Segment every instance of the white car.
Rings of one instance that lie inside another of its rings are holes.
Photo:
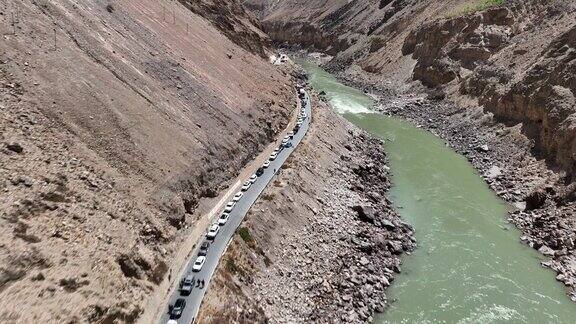
[[[270,165],[270,161],[267,161],[263,163],[262,167],[264,168],[268,168]]]
[[[233,201],[236,202],[237,202],[242,198],[243,194],[242,192],[239,192],[235,194],[233,198]]]
[[[290,139],[284,138],[282,141],[282,145],[284,146],[288,143]]]
[[[299,127],[302,127],[300,126],[304,123],[301,121],[300,121],[295,124]]]
[[[219,225],[217,224],[213,224],[209,229],[206,235],[206,238],[213,240],[217,235],[219,231]]]
[[[230,213],[234,207],[235,206],[235,202],[231,201],[229,201],[224,210],[224,212],[226,212]]]
[[[258,178],[259,177],[255,174],[253,174],[249,179],[248,181],[252,184],[256,182]]]
[[[221,226],[225,225],[230,215],[229,213],[223,212],[219,218],[218,220],[218,224]]]
[[[168,320],[167,324],[178,324],[176,320],[170,319],[172,320]]]
[[[250,187],[252,183],[249,179],[248,181],[245,182],[241,188],[242,191],[247,191]]]
[[[277,157],[277,153],[272,153],[269,158],[270,161],[272,161],[276,159]]]
[[[202,268],[202,267],[206,260],[206,257],[204,256],[198,256],[196,260],[193,265],[192,270],[195,272],[199,272]]]
[[[288,133],[287,136],[291,139],[293,139],[294,135],[294,132],[292,131]]]

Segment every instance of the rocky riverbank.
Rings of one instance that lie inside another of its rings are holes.
[[[315,102],[312,128],[302,144],[279,173],[278,178],[265,192],[250,212],[223,259],[204,302],[200,316],[202,322],[242,321],[291,323],[312,321],[318,323],[337,322],[358,323],[371,321],[375,312],[383,312],[388,302],[385,292],[397,273],[401,271],[399,255],[415,248],[412,227],[399,219],[386,195],[390,187],[386,157],[380,141],[370,137],[338,116],[325,103]]]
[[[344,82],[361,89],[370,94],[377,100],[376,108],[379,112],[404,118],[446,140],[446,144],[467,158],[497,195],[515,207],[509,213],[509,221],[520,229],[524,235],[519,239],[540,252],[547,258],[541,265],[551,268],[557,273],[557,280],[563,282],[571,299],[576,301],[576,264],[575,235],[576,221],[575,184],[567,180],[565,172],[555,171],[555,167],[536,157],[534,143],[522,134],[522,125],[508,126],[497,122],[490,113],[486,113],[479,107],[462,99],[460,102],[445,100],[443,92],[414,85],[407,91],[397,91],[390,87],[372,83],[360,75],[353,75],[340,73],[339,77]]]

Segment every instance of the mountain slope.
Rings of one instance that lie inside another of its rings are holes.
[[[268,41],[243,10],[227,11],[220,18],[232,24],[225,34],[207,9],[209,1],[193,1],[199,7],[193,11],[174,1],[87,1],[23,1],[7,2],[2,8],[3,40],[0,44],[0,143],[0,207],[0,322],[133,322],[140,316],[151,295],[163,295],[171,268],[178,269],[177,252],[191,248],[180,244],[194,227],[208,200],[217,195],[240,168],[263,148],[286,123],[293,106],[292,82],[290,74],[273,67],[264,57]],[[237,1],[230,1],[230,8],[239,8]]]

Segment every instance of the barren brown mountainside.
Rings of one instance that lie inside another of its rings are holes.
[[[287,122],[288,116],[295,107],[290,74],[272,66],[265,57],[269,42],[238,1],[74,0],[7,0],[0,5],[0,203],[0,323],[135,322],[146,308],[156,310],[167,290],[169,267],[179,268],[179,256],[191,248],[182,243],[191,231],[199,228],[198,222],[206,201],[217,196],[235,174],[264,147]]]

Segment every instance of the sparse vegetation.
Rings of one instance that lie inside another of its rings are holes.
[[[239,234],[242,239],[249,244],[254,242],[253,238],[250,233],[247,227],[241,227],[238,231]]]
[[[491,7],[503,5],[505,2],[505,0],[479,0],[474,3],[465,7],[462,13],[463,14],[465,15],[473,13],[477,11],[481,11],[487,9]]]
[[[505,4],[506,0],[473,0],[475,1],[470,1],[454,8],[454,10],[446,15],[447,18],[452,18],[460,16],[467,15],[493,7],[498,6]]]
[[[275,195],[271,193],[269,194],[264,194],[261,196],[263,200],[269,201],[273,200]]]
[[[242,276],[246,275],[245,274],[244,270],[236,264],[234,260],[232,258],[228,258],[226,261],[226,269],[232,274],[238,274]]]

